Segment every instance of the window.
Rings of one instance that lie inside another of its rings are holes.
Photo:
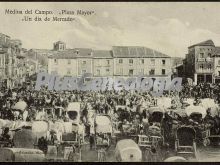
[[[109,65],[110,64],[110,60],[107,60],[107,64]]]
[[[123,68],[120,68],[119,70],[119,74],[122,75],[123,75]]]
[[[57,64],[58,64],[58,63],[57,59],[54,59],[54,63]]]
[[[123,59],[119,59],[119,63],[123,63]]]
[[[71,69],[67,69],[67,75],[70,75],[71,73]]]
[[[211,58],[211,53],[208,53],[208,57]]]
[[[68,64],[71,64],[71,60],[69,58],[68,60]]]
[[[200,58],[204,58],[204,53],[200,53]]]
[[[132,64],[133,64],[133,59],[129,59],[129,63]]]
[[[86,63],[86,61],[81,62],[83,63],[84,66]]]
[[[82,72],[82,74],[86,73],[86,70],[82,70],[81,74]]]
[[[164,66],[166,61],[164,59],[163,61],[162,59],[162,63]]]
[[[151,65],[155,65],[155,59],[151,59]]]
[[[154,75],[155,73],[155,69],[151,69],[149,72],[149,75]]]
[[[100,76],[100,71],[101,70],[97,69],[97,75]]]
[[[208,69],[211,69],[212,67],[212,65],[210,63],[208,66]]]
[[[111,71],[108,69],[106,69],[106,72],[109,73]]]
[[[166,73],[165,69],[162,69],[162,75],[165,75]]]
[[[135,70],[131,69],[129,71],[129,75],[133,75],[133,71]]]
[[[141,64],[144,64],[144,59],[141,59]]]
[[[204,67],[204,65],[202,63],[199,67],[199,69],[203,69]]]

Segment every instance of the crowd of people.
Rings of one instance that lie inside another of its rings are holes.
[[[18,88],[10,89],[2,88],[0,94],[0,119],[15,121],[16,120],[21,120],[29,122],[37,120],[47,120],[45,121],[53,120],[68,121],[64,112],[70,102],[81,102],[80,109],[81,109],[80,122],[84,124],[85,128],[86,136],[93,137],[90,135],[95,133],[91,127],[93,124],[89,118],[89,111],[93,109],[95,113],[109,114],[112,119],[114,124],[115,130],[121,130],[123,124],[132,126],[134,132],[140,134],[146,133],[146,127],[149,127],[149,121],[150,115],[147,110],[150,105],[157,106],[157,98],[153,97],[149,92],[129,91],[121,90],[123,91],[102,91],[98,92],[92,91],[48,91],[46,87],[42,87],[40,91],[34,90],[34,85],[23,85]],[[200,99],[207,98],[215,99],[216,103],[220,103],[220,84],[212,84],[204,83],[195,86],[183,85],[182,91],[180,92],[165,91],[163,96],[168,97],[172,99],[172,108],[176,109],[183,107],[183,100],[186,98],[194,98],[196,102]],[[23,111],[15,111],[13,108],[16,102],[26,102],[27,106]],[[128,113],[118,113],[117,106],[125,106]],[[48,108],[55,110],[55,115],[53,115],[49,112],[44,110]],[[165,129],[169,135],[169,118],[168,116],[166,124],[168,124]],[[94,139],[90,137],[90,144],[91,150],[94,143]],[[209,110],[206,116],[210,116]],[[61,107],[64,111],[60,111]],[[3,133],[2,137],[6,137]]]

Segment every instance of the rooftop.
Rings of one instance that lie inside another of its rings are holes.
[[[215,46],[214,42],[211,40],[207,40],[202,42],[189,46],[188,48],[190,48],[196,46]]]
[[[61,41],[58,41],[53,44],[65,44],[65,43]]]
[[[113,54],[112,51],[106,50],[94,50],[93,55],[94,58],[113,58]]]
[[[72,59],[78,57],[88,57],[86,58],[92,57],[92,49],[82,48],[77,48],[73,49],[68,49],[61,51],[59,51],[48,57],[50,58],[65,59]]]
[[[79,57],[84,58],[84,57],[89,58],[111,58],[115,57],[124,58],[129,57],[127,58],[135,57],[140,58],[138,57],[149,58],[169,58],[171,57],[167,55],[155,50],[144,47],[136,46],[114,46],[113,45],[112,50],[94,50],[87,48],[80,48],[68,49],[61,51],[54,51],[53,55],[49,56],[49,58],[67,59],[71,59]],[[40,51],[38,50],[37,50],[38,52]]]
[[[212,56],[216,56],[220,57],[220,47],[215,47],[214,52],[213,50]]]
[[[125,57],[123,58],[130,57],[137,57],[154,58],[169,58],[171,57],[167,55],[155,50],[149,48],[138,46],[113,46],[113,56],[116,57]]]

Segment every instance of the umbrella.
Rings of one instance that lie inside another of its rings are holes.
[[[157,103],[158,106],[165,109],[170,108],[172,104],[171,103],[172,99],[168,97],[161,97],[163,98],[158,98]]]
[[[185,109],[187,115],[189,116],[193,113],[198,113],[202,114],[203,119],[206,115],[206,109],[205,108],[201,106],[196,106],[192,105],[188,107]]]
[[[182,103],[184,103],[189,105],[193,105],[194,99],[189,98],[187,99]]]
[[[24,111],[27,106],[27,103],[24,101],[20,101],[16,103],[13,109],[15,109],[19,110]]]
[[[211,108],[218,108],[218,106],[215,102],[214,99],[206,98],[205,99],[201,99],[201,106],[205,107],[206,109]]]

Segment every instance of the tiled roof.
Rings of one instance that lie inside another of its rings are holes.
[[[82,57],[91,58],[92,56],[92,49],[82,48],[77,48],[73,49],[67,49],[63,51],[59,51],[48,57],[50,58],[65,59],[71,59],[79,57],[80,57],[84,58]]]
[[[65,43],[61,41],[57,41],[57,42],[54,43],[56,44],[65,44]]]
[[[195,44],[191,46],[188,47],[190,48],[196,46],[215,46],[214,42],[211,40],[207,40],[202,42],[201,42],[197,44]]]
[[[39,53],[51,53],[56,52],[54,50],[44,49],[31,49],[28,51]]]
[[[93,53],[93,57],[96,58],[113,58],[113,56],[112,51],[106,50],[94,50]]]
[[[220,56],[220,47],[215,47],[214,52],[213,50],[212,56]]]
[[[137,57],[154,58],[169,58],[171,57],[167,55],[162,53],[149,48],[137,46],[113,46],[113,56],[116,57],[120,57],[124,58],[129,57]]]
[[[145,47],[131,46],[127,47],[123,46],[113,46],[113,49],[111,50],[94,50],[87,48],[81,48],[67,49],[63,51],[54,51],[52,56],[51,54],[49,57],[50,58],[65,59],[71,59],[79,57],[84,58],[104,58],[123,57],[136,57],[155,58],[169,58],[171,57],[167,55],[157,51]]]

